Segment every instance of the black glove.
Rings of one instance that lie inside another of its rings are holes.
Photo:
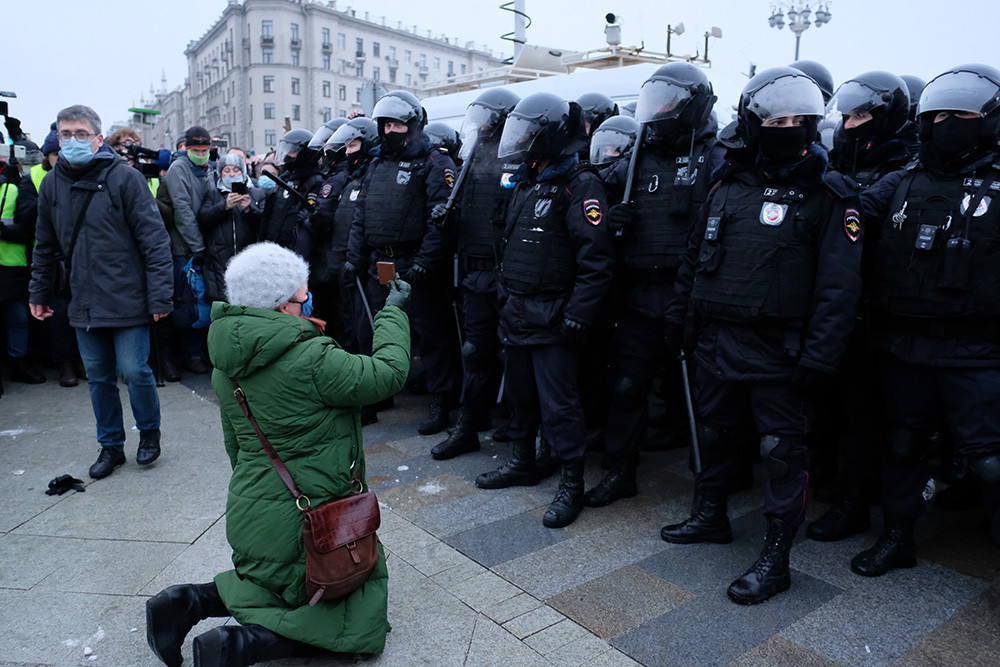
[[[62,475],[48,482],[48,490],[45,491],[46,495],[62,495],[71,490],[81,492],[85,491],[82,480],[73,477],[69,475]]]
[[[803,396],[811,399],[820,394],[828,385],[832,379],[832,376],[826,373],[800,365],[796,367],[793,379],[793,383],[796,388]]]
[[[420,264],[414,263],[409,270],[404,278],[404,280],[412,285],[417,285],[425,282],[429,275],[428,270]]]
[[[612,206],[609,210],[609,220],[612,231],[617,235],[624,227],[634,225],[638,217],[638,212],[635,204],[631,203],[623,203]]]
[[[560,328],[560,331],[566,343],[571,346],[576,347],[582,345],[585,339],[588,327],[584,324],[565,316]]]
[[[446,203],[439,203],[433,207],[430,217],[430,223],[436,226],[440,226],[444,223],[448,213],[448,207]]]
[[[343,282],[347,284],[353,284],[357,278],[357,267],[349,261],[345,261],[342,266],[341,271],[341,277]]]

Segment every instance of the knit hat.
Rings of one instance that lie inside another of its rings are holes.
[[[307,282],[309,269],[305,261],[297,254],[272,242],[260,242],[247,247],[232,258],[225,272],[227,299],[231,304],[273,310],[290,299]]]
[[[187,149],[197,147],[211,147],[211,137],[207,130],[199,126],[194,126],[186,130],[184,140]]]
[[[158,158],[153,162],[162,170],[167,170],[169,167],[171,162],[172,154],[168,149],[160,149],[158,152]]]
[[[43,155],[47,156],[52,153],[58,153],[60,150],[60,146],[56,127],[56,123],[52,123],[50,131],[46,137],[41,148]]]

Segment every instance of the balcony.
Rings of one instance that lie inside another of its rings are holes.
[[[274,47],[274,37],[272,36],[263,35],[261,38],[261,47]]]
[[[301,39],[295,38],[290,39],[290,46],[292,50],[300,50],[302,45]]]
[[[356,62],[364,62],[366,59],[366,55],[364,51],[356,51],[355,58]]]
[[[322,54],[328,55],[332,53],[333,47],[332,42],[323,42],[321,45],[321,50]]]
[[[422,78],[426,78],[428,75],[429,71],[427,66],[423,65],[422,65],[418,67],[418,75]]]
[[[398,59],[394,58],[387,58],[388,64],[389,69],[394,70],[398,69],[399,65]]]

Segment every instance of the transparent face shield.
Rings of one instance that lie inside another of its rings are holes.
[[[475,144],[479,138],[489,136],[494,132],[499,121],[499,112],[474,103],[467,108],[460,132],[461,148],[459,154],[459,158],[466,160],[470,157]]]
[[[604,129],[598,128],[591,139],[590,150],[590,162],[595,165],[604,165],[615,161],[627,153],[635,143],[635,135],[622,132],[616,129]]]
[[[640,91],[635,110],[635,119],[641,123],[678,118],[693,96],[691,91],[672,82],[660,80],[651,80],[644,83]]]
[[[821,91],[815,83],[804,75],[800,76],[787,75],[778,78],[766,84],[751,94],[747,104],[747,109],[763,121],[773,118],[780,118],[797,115],[822,117],[825,113],[825,106]]]
[[[371,117],[376,120],[382,119],[395,120],[405,123],[416,117],[416,113],[412,106],[401,98],[393,96],[387,96],[380,99],[376,104],[372,112]]]
[[[827,106],[826,119],[834,123],[838,123],[850,116],[858,117],[871,113],[873,109],[885,106],[891,99],[891,94],[886,91],[876,90],[865,84],[857,81],[847,81],[839,88],[831,99]]]
[[[517,158],[524,159],[529,153],[532,146],[544,128],[546,121],[538,117],[530,118],[511,114],[506,120],[498,148],[498,158]]]
[[[335,130],[327,125],[325,125],[316,132],[311,140],[308,144],[309,148],[320,149],[325,145],[333,134]]]
[[[1000,95],[1000,85],[974,72],[959,71],[944,74],[929,82],[921,94],[916,113],[920,115],[926,112],[947,111],[962,111],[986,114],[997,108]]]
[[[363,133],[357,128],[349,124],[345,124],[338,128],[324,145],[324,151],[331,151],[335,152],[342,151],[348,142],[354,139],[363,139]]]

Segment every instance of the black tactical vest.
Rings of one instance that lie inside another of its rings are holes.
[[[875,279],[874,298],[877,305],[889,313],[909,317],[1000,317],[1000,169],[993,167],[976,174],[974,178],[958,175],[948,178],[933,176],[918,168],[910,171],[898,187],[881,230]]]
[[[376,160],[370,168],[374,168],[366,196],[364,222],[365,242],[375,246],[389,246],[397,244],[416,244],[423,238],[426,226],[426,176],[422,171],[428,158],[422,157],[407,161],[394,161],[383,157]]]
[[[666,157],[657,155],[652,151],[643,151],[638,158],[632,194],[638,213],[637,219],[622,230],[620,257],[625,266],[638,269],[659,268],[676,268],[681,264],[685,251],[687,239],[699,209],[707,197],[708,171],[706,145],[696,146],[694,156]]]
[[[338,204],[333,217],[333,230],[331,244],[332,249],[336,252],[342,252],[346,253],[353,219],[357,205],[357,201],[362,185],[362,178],[353,178],[346,183],[341,191]]]
[[[458,250],[464,256],[480,258],[493,258],[497,256],[502,237],[506,206],[512,196],[513,191],[502,186],[502,179],[516,170],[517,166],[506,164],[495,156],[496,147],[493,143],[476,147],[462,185],[460,203],[460,221],[458,231]]]
[[[706,230],[701,246],[691,298],[692,305],[696,312],[714,319],[739,322],[777,320],[798,324],[807,320],[811,312],[817,260],[814,233],[818,216],[828,215],[826,190],[822,185],[805,192],[797,186],[781,185],[769,187],[730,181],[720,186],[712,198]]]
[[[565,186],[583,169],[593,168],[579,165],[558,180],[523,189],[519,186],[516,190],[508,213],[505,244],[501,266],[501,280],[504,286],[513,293],[529,295],[547,293],[558,294],[570,291],[575,281],[577,267],[574,246],[565,222],[569,201]]]

